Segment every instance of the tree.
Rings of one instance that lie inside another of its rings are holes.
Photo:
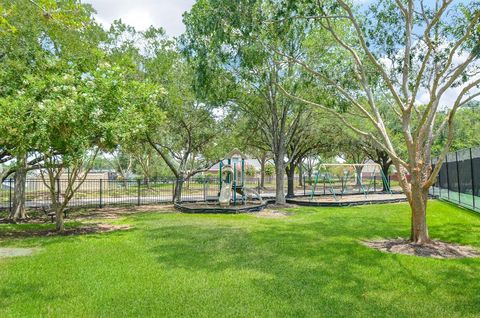
[[[300,167],[303,161],[309,156],[321,153],[326,154],[336,148],[333,141],[338,133],[338,129],[335,125],[331,125],[328,120],[329,116],[325,116],[324,112],[312,109],[304,114],[299,122],[298,127],[295,132],[287,147],[287,151],[288,163],[286,164],[287,186],[287,196],[295,196],[294,190],[295,186],[294,180],[296,169]]]
[[[74,195],[84,182],[95,161],[97,155],[100,151],[111,152],[117,145],[117,133],[124,122],[124,118],[130,115],[136,108],[138,104],[148,108],[156,101],[159,91],[152,85],[128,78],[128,74],[121,68],[102,61],[86,75],[74,66],[68,66],[63,73],[54,72],[45,76],[50,88],[45,91],[42,111],[45,121],[37,128],[43,135],[40,151],[45,156],[46,166],[41,171],[45,186],[49,189],[52,206],[56,219],[56,229],[60,232],[64,231],[63,212]],[[132,131],[137,128],[131,127]]]
[[[480,145],[480,141],[478,137],[478,133],[480,130],[480,102],[477,103],[465,104],[464,108],[461,108],[456,115],[455,124],[455,133],[450,150],[453,151],[478,146]],[[444,144],[448,138],[448,134],[444,131],[434,143],[432,152],[435,156],[440,154]],[[441,112],[438,116],[443,118],[449,114],[446,112]]]
[[[144,48],[146,52],[143,61],[145,76],[152,82],[162,86],[168,94],[157,100],[157,106],[164,115],[164,119],[161,123],[151,120],[147,122],[145,134],[148,143],[164,161],[176,179],[174,195],[174,201],[180,201],[184,181],[201,172],[206,171],[218,161],[222,152],[222,142],[220,138],[225,137],[220,133],[222,125],[221,121],[214,114],[214,107],[200,100],[195,93],[192,80],[193,76],[192,66],[176,50],[175,43],[165,38],[163,31],[151,28],[143,34],[146,44]],[[148,111],[144,116],[151,116]]]
[[[184,18],[187,29],[182,39],[182,46],[197,70],[197,85],[205,92],[216,91],[214,98],[225,101],[225,105],[237,108],[252,119],[251,125],[257,127],[263,142],[267,144],[275,162],[276,188],[276,204],[285,204],[284,183],[285,165],[288,144],[294,135],[305,107],[298,103],[293,102],[279,91],[279,85],[287,86],[293,91],[300,88],[303,83],[291,81],[297,67],[292,63],[281,63],[273,50],[265,46],[270,46],[295,54],[303,38],[304,32],[290,32],[285,28],[279,28],[275,25],[265,23],[272,13],[272,4],[268,1],[222,1],[207,0],[197,2]]]
[[[44,76],[63,68],[69,63],[83,70],[96,60],[95,46],[97,42],[95,37],[99,34],[101,29],[91,19],[92,10],[90,6],[67,0],[62,2],[44,1],[37,3],[33,1],[1,1],[0,8],[4,14],[0,20],[0,84],[1,88],[0,93],[0,149],[9,156],[12,164],[7,170],[2,172],[2,180],[15,172],[14,208],[11,215],[14,219],[26,217],[25,206],[25,185],[27,171],[40,168],[44,157],[39,151],[45,133],[38,128],[45,120],[41,107],[45,99],[46,91],[50,87]]]
[[[411,207],[411,240],[418,244],[429,242],[426,214],[429,187],[434,183],[445,156],[452,142],[454,134],[454,117],[460,107],[480,95],[478,88],[480,81],[478,60],[480,45],[479,21],[480,15],[479,3],[475,1],[453,5],[451,0],[436,1],[433,5],[422,1],[377,1],[361,13],[344,0],[319,2],[299,1],[286,13],[284,2],[280,14],[283,20],[307,21],[313,25],[304,54],[295,56],[285,52],[277,52],[288,61],[296,63],[316,78],[320,83],[330,85],[344,99],[351,103],[351,109],[364,119],[362,127],[353,123],[344,112],[328,107],[320,102],[297,96],[285,89],[286,95],[332,113],[356,134],[373,142],[375,146],[387,152],[398,172],[401,185]],[[380,110],[378,100],[388,98],[393,119],[401,125],[401,143],[407,151],[405,156],[400,154],[385,123],[386,119]],[[432,144],[445,129],[447,136],[439,157],[439,162],[432,171],[431,165]],[[441,121],[438,111],[447,92],[455,96],[445,117]],[[364,126],[373,127],[377,134],[373,134]],[[419,103],[422,93],[425,98]],[[282,23],[282,19],[277,19],[277,23]]]

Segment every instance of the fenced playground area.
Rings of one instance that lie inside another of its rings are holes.
[[[344,205],[365,204],[377,202],[396,202],[404,199],[400,188],[394,178],[385,176],[378,165],[372,164],[353,165],[347,164],[324,164],[318,166],[311,178],[305,175],[301,177],[297,176],[292,180],[294,196],[288,196],[288,202],[306,205]],[[170,178],[150,180],[125,180],[87,179],[80,186],[68,204],[68,208],[101,208],[111,206],[122,206],[173,203],[176,179]],[[196,176],[184,181],[180,202],[218,202],[223,180],[218,176]],[[51,194],[41,178],[36,179],[28,179],[26,183],[26,207],[30,209],[39,209],[51,206]],[[276,190],[275,181],[275,176],[266,177],[262,188],[260,177],[248,177],[243,175],[243,187],[250,189],[257,193],[265,200],[270,201],[274,199]],[[0,189],[0,213],[6,213],[13,207],[13,199],[14,183],[13,179],[8,179]],[[246,202],[241,194],[238,194],[234,187],[240,184],[232,185],[231,196],[231,201]],[[58,179],[57,183],[59,191],[55,194],[59,197],[64,196],[63,190],[67,185],[67,180]],[[235,178],[241,180],[241,164],[236,169]],[[287,195],[289,179],[285,176],[283,186]]]

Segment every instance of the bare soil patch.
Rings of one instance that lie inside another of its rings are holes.
[[[377,250],[388,253],[400,254],[443,259],[450,259],[467,258],[480,257],[480,251],[472,247],[444,242],[437,240],[433,240],[429,243],[421,245],[413,243],[403,238],[398,238],[396,239],[373,240],[367,241],[362,241],[362,244]]]
[[[265,218],[284,218],[289,216],[290,214],[286,212],[278,210],[267,208],[262,211],[254,213],[255,216]]]
[[[386,200],[395,200],[406,199],[406,196],[404,194],[396,193],[391,194],[387,193],[371,193],[366,197],[362,194],[347,194],[343,195],[337,194],[335,198],[333,195],[325,195],[315,196],[312,198],[304,196],[305,197],[299,197],[291,198],[292,202],[296,200],[301,201],[320,202],[331,203],[335,203],[339,202],[343,203],[362,202],[372,202]]]
[[[72,215],[72,219],[76,220],[87,219],[96,219],[100,218],[105,219],[117,219],[126,216],[134,214],[150,212],[171,213],[177,213],[177,212],[172,204],[164,205],[154,205],[132,206],[126,206],[108,207],[93,209],[88,209],[80,211],[73,211]]]
[[[268,208],[279,209],[289,208],[293,208],[298,207],[297,205],[288,203],[283,204],[279,204],[273,203],[275,204],[268,204]]]
[[[141,213],[151,212],[168,213],[178,213],[172,204],[164,205],[125,206],[107,207],[99,208],[73,209],[69,211],[66,220],[71,220],[80,221],[86,219],[118,219],[124,216]],[[39,210],[30,210],[27,218],[23,220],[17,220],[14,222],[7,218],[0,218],[0,224],[37,224],[50,223],[52,219]]]
[[[3,258],[12,257],[27,256],[32,255],[40,251],[42,249],[38,248],[4,248],[0,247],[0,259]]]
[[[90,224],[72,228],[66,228],[64,232],[60,233],[56,231],[51,229],[39,230],[17,230],[5,232],[0,232],[0,239],[5,238],[18,238],[33,237],[56,236],[62,236],[77,235],[99,233],[104,233],[108,232],[117,231],[127,230],[132,227],[129,225],[117,225],[101,223],[96,224]]]

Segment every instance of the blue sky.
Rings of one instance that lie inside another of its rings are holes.
[[[97,18],[103,25],[108,26],[113,20],[121,18],[125,23],[132,25],[138,29],[143,30],[147,28],[151,25],[163,27],[170,36],[179,36],[185,29],[182,20],[182,16],[183,12],[188,11],[195,2],[195,0],[103,0],[85,0],[82,2],[92,4],[97,11]],[[371,2],[374,0],[355,0],[353,1],[362,4]]]

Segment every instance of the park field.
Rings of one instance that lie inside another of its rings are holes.
[[[0,317],[245,317],[478,317],[480,313],[480,259],[454,259],[444,260],[382,253],[360,244],[363,239],[407,237],[409,233],[409,209],[406,203],[342,208],[289,208],[285,217],[260,217],[256,215],[188,215],[166,210],[124,215],[116,219],[87,221],[131,226],[128,230],[83,235],[11,238],[5,233],[13,231],[31,231],[51,227],[51,224],[8,225],[0,223],[0,247],[36,247],[40,250],[32,256],[0,258]],[[431,201],[428,210],[428,221],[432,238],[474,246],[480,249],[480,216],[441,201]],[[81,223],[71,221],[67,226],[76,227]]]

